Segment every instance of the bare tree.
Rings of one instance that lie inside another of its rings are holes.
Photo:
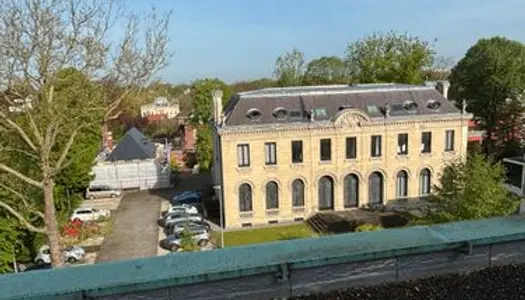
[[[447,57],[443,56],[439,55],[441,56],[436,56],[433,60],[433,62],[431,70],[430,70],[432,74],[430,74],[433,78],[431,79],[442,80],[446,80],[450,74],[453,66],[455,65],[455,61],[453,57]]]
[[[0,87],[4,90],[0,112],[0,189],[11,196],[0,199],[0,207],[10,213],[30,230],[47,234],[53,266],[62,266],[55,206],[53,193],[56,175],[71,163],[68,153],[83,128],[105,122],[116,115],[123,98],[139,91],[162,68],[166,66],[169,56],[167,52],[167,30],[171,11],[159,15],[153,8],[149,14],[141,16],[125,10],[116,0],[0,0]],[[121,94],[110,98],[104,89],[92,82],[110,81],[121,87]],[[43,201],[26,191],[33,188],[41,192]],[[13,157],[25,159],[23,163]]]

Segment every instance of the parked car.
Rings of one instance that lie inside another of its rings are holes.
[[[166,235],[178,234],[179,233],[186,229],[192,231],[199,230],[203,230],[210,231],[210,225],[207,223],[203,221],[181,221],[183,222],[174,223],[170,223],[166,228]]]
[[[122,195],[122,191],[117,189],[112,188],[108,186],[91,186],[93,187],[89,187],[86,191],[85,198],[87,199],[91,199],[91,200],[99,198],[114,198],[119,197]]]
[[[81,208],[74,210],[74,211],[70,218],[71,221],[81,221],[86,222],[99,220],[102,217],[109,217],[111,214],[110,210],[105,209],[91,208]]]
[[[174,234],[167,237],[160,242],[162,248],[171,250],[173,252],[177,251],[180,247],[181,243],[181,233],[177,234]],[[191,232],[192,238],[199,247],[204,247],[208,244],[210,237],[209,233],[205,230],[198,230]]]
[[[62,256],[63,260],[70,263],[74,263],[83,259],[85,251],[82,247],[74,246],[69,246],[64,248],[62,252]],[[50,264],[51,260],[50,249],[48,245],[44,245],[40,247],[34,260],[38,265]]]
[[[200,222],[204,221],[202,215],[198,214],[176,213],[173,214],[165,215],[165,217],[159,220],[159,225],[164,227],[168,226],[172,226],[170,224],[174,223],[192,221]]]
[[[171,202],[172,205],[189,204],[194,204],[201,203],[202,199],[202,193],[198,191],[184,191],[184,192],[174,195]]]
[[[187,204],[183,204],[179,205],[171,205],[164,215],[167,215],[177,213],[197,214],[199,213],[198,209],[194,206]]]

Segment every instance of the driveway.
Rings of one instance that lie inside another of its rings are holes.
[[[128,193],[124,195],[118,208],[113,214],[113,224],[111,234],[107,237],[102,245],[97,259],[97,263],[110,261],[148,257],[157,255],[158,231],[157,221],[159,214],[161,201],[173,192],[166,191],[149,191]]]

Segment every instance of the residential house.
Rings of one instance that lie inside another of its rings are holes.
[[[178,103],[170,103],[168,99],[164,97],[158,97],[152,103],[143,105],[140,108],[140,113],[142,118],[150,118],[153,120],[158,120],[159,116],[163,116],[169,119],[175,118],[179,114],[180,110]]]
[[[213,181],[220,189],[223,201],[225,227],[231,228],[302,220],[317,212],[350,210],[365,206],[383,206],[394,200],[418,199],[429,195],[447,161],[465,157],[468,138],[468,125],[473,116],[458,108],[433,86],[392,84],[365,84],[278,88],[269,88],[241,93],[234,96],[222,113],[222,93],[214,93],[214,131],[213,136],[214,156]]]

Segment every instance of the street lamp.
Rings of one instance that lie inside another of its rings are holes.
[[[223,206],[222,199],[221,186],[219,185],[214,185],[214,188],[218,197],[219,201],[220,217],[220,222],[221,240],[221,248],[224,248],[224,233],[223,214]]]

